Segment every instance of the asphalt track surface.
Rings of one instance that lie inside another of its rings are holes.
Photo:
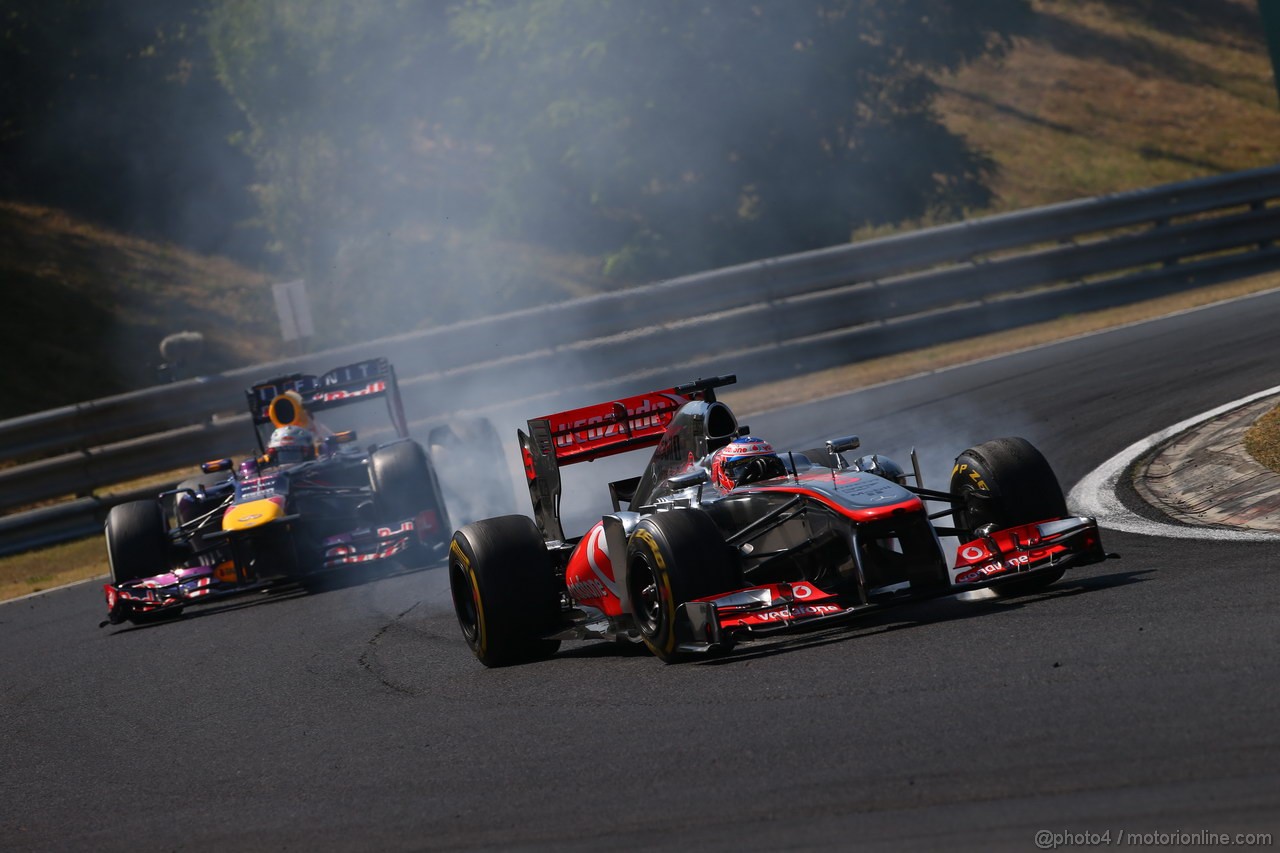
[[[467,653],[453,618],[441,569],[390,577],[315,595],[275,594],[201,611],[174,623],[144,628],[97,628],[104,609],[97,584],[85,584],[0,606],[3,757],[0,762],[0,849],[168,850],[662,849],[1037,849],[1036,833],[1239,833],[1280,831],[1280,610],[1275,543],[1228,543],[1109,533],[1105,544],[1123,558],[1075,571],[1045,593],[1015,600],[949,598],[892,609],[842,629],[743,647],[731,655],[676,666],[600,644],[572,643],[550,662],[488,671]],[[1275,385],[1280,355],[1280,294],[1274,293],[754,417],[752,429],[782,445],[807,446],[824,437],[857,431],[866,449],[904,456],[916,444],[934,486],[963,447],[999,435],[1024,435],[1046,452],[1066,489],[1121,449],[1191,415]]]

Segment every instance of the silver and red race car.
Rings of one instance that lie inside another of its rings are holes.
[[[1095,519],[1068,515],[1060,485],[1045,458],[1024,438],[995,438],[957,456],[948,492],[923,488],[914,450],[910,474],[885,456],[846,457],[860,445],[855,436],[833,438],[814,450],[779,452],[757,437],[744,435],[730,409],[715,398],[715,389],[736,380],[730,375],[531,419],[519,436],[534,517],[511,515],[477,521],[457,530],[450,545],[449,568],[453,603],[465,640],[481,663],[496,667],[550,656],[566,638],[641,642],[667,663],[769,634],[815,628],[890,604],[987,588],[1002,596],[1038,591],[1061,577],[1066,569],[1107,559]],[[649,466],[637,477],[609,483],[613,507],[581,537],[565,537],[560,520],[561,466],[654,446]],[[940,538],[959,537],[954,561],[948,561]],[[928,501],[945,505],[931,514]],[[949,515],[951,527],[934,523]]]

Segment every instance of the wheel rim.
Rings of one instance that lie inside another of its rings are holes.
[[[979,491],[965,484],[958,492],[960,500],[953,517],[954,526],[961,530],[969,531],[971,536],[973,530],[980,526],[978,521],[969,507],[969,495]]]
[[[456,614],[464,636],[469,645],[474,647],[479,639],[478,616],[475,600],[475,591],[466,572],[455,561],[450,561],[451,589]]]
[[[629,574],[629,584],[635,619],[642,633],[651,637],[659,632],[662,621],[662,599],[659,588],[656,573],[646,560],[640,559],[635,562]]]

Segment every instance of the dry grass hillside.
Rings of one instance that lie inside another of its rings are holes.
[[[1032,206],[1275,163],[1274,140],[1280,139],[1280,112],[1255,0],[1032,0],[1039,20],[1035,33],[1020,39],[1002,64],[984,63],[945,79],[939,114],[998,163],[996,208],[973,215]],[[202,373],[247,365],[282,356],[268,277],[226,261],[108,231],[45,208],[0,201],[0,275],[7,298],[0,329],[9,346],[8,369],[0,380],[0,419],[153,384],[159,362],[158,343],[167,334],[183,330],[201,331],[207,341]],[[540,247],[504,247],[504,251],[524,254],[536,277],[559,282],[565,296],[591,292],[601,285],[587,258],[559,259]]]
[[[1021,40],[1000,65],[984,62],[942,81],[946,92],[939,107],[948,125],[968,138],[995,159],[1001,172],[993,185],[1003,211],[1273,164],[1280,160],[1280,114],[1275,83],[1255,0],[1032,0],[1038,17],[1038,32]]]
[[[183,330],[200,331],[205,337],[203,366],[206,373],[278,357],[280,345],[274,336],[276,322],[268,278],[221,258],[201,256],[170,245],[157,244],[80,221],[54,209],[0,201],[0,280],[4,281],[5,311],[0,314],[0,339],[7,341],[7,369],[1,381],[0,419],[154,384],[161,361],[158,344],[166,335]]]

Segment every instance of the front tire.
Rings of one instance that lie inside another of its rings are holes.
[[[1002,528],[1067,516],[1068,512],[1062,490],[1048,461],[1032,444],[1023,438],[1010,437],[991,440],[964,451],[957,457],[950,484],[950,492],[959,498],[953,502],[955,526],[972,538],[976,529],[990,523]],[[1061,578],[1065,570],[1058,570],[990,587],[997,596],[1013,596],[1041,590]]]
[[[687,508],[656,513],[641,520],[628,541],[626,556],[628,572],[626,592],[640,635],[653,654],[668,664],[684,658],[679,649],[679,627],[676,621],[678,606],[689,601],[733,589],[736,585],[737,569],[734,553],[726,544],[718,527],[709,515],[702,510]]]
[[[560,592],[550,556],[536,525],[528,517],[515,515],[482,520],[468,524],[454,534],[449,553],[449,578],[455,610],[464,638],[476,657],[487,667],[497,667],[547,658],[559,650],[560,640],[545,639],[561,625]]]
[[[157,500],[143,500],[124,503],[111,507],[105,523],[105,536],[112,582],[116,585],[161,574],[169,569],[169,544],[162,510]]]

